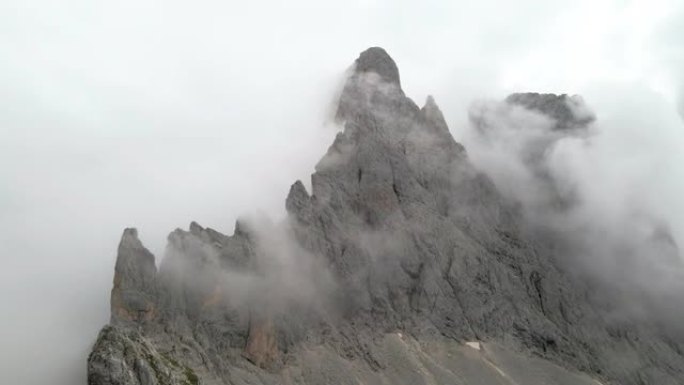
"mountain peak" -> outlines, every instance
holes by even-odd
[[[125,228],[120,243],[120,247],[125,248],[137,249],[142,248],[142,244],[138,236],[138,232],[136,228]]]
[[[543,94],[532,92],[526,92],[524,93],[516,93],[509,95],[506,99],[507,103],[520,106],[530,110],[536,111],[556,120],[556,124],[554,129],[559,130],[582,128],[595,121],[595,115],[586,105],[583,99],[577,95],[570,96],[566,94]]]
[[[365,73],[372,72],[378,74],[383,81],[400,86],[400,78],[397,65],[387,52],[382,47],[371,47],[361,53],[355,63],[355,73]]]
[[[437,129],[443,133],[448,133],[449,131],[448,127],[442,112],[436,103],[433,96],[429,95],[426,100],[425,106],[421,109],[421,113],[429,124]]]
[[[676,383],[684,372],[683,343],[662,338],[639,326],[607,324],[603,311],[591,302],[585,284],[563,271],[554,254],[563,244],[534,233],[515,202],[498,190],[493,180],[478,170],[448,129],[444,116],[431,96],[421,109],[401,90],[397,65],[382,48],[374,47],[360,53],[340,95],[337,117],[343,128],[312,173],[310,193],[301,181],[293,183],[286,201],[287,219],[277,225],[265,219],[236,221],[234,235],[225,235],[192,222],[188,231],[174,230],[158,272],[152,254],[141,244],[135,229],[126,229],[119,248],[111,299],[112,326],[104,328],[88,360],[89,385],[119,385],[257,384],[294,383],[305,385],[350,381],[355,383],[570,384],[595,384],[590,375],[625,385]],[[564,95],[519,94],[508,99],[505,110],[529,109],[549,116],[571,129],[585,110],[578,99]],[[615,361],[616,354],[625,354],[630,362]],[[582,378],[563,369],[586,371]],[[654,371],[643,374],[646,365]]]
[[[419,109],[412,100],[406,97],[401,88],[398,66],[383,48],[373,47],[362,52],[354,63],[353,72],[350,73],[340,96],[336,119],[340,121],[354,122],[360,126],[367,126],[366,122],[358,120],[366,120],[371,116],[382,120],[386,117],[408,116],[417,113]]]
[[[134,322],[149,321],[154,317],[156,312],[153,298],[155,289],[155,282],[156,268],[154,255],[145,248],[138,237],[138,231],[134,228],[125,228],[119,246],[115,269],[114,283],[111,293],[111,319],[112,323],[125,322]]]

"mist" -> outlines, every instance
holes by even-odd
[[[668,225],[677,243],[684,246],[683,174],[678,168],[683,156],[682,97],[682,5],[674,1],[495,2],[421,2],[360,1],[323,4],[314,1],[230,3],[207,1],[195,3],[136,1],[109,3],[9,0],[0,5],[0,237],[0,300],[3,306],[1,359],[4,382],[23,384],[84,384],[86,356],[101,326],[109,320],[109,300],[117,243],[124,227],[137,227],[146,246],[160,259],[170,231],[194,221],[230,234],[238,216],[258,210],[276,219],[284,217],[284,201],[291,183],[300,178],[305,183],[338,129],[326,123],[345,71],[360,51],[375,44],[384,47],[399,64],[404,91],[421,102],[429,93],[435,96],[457,140],[463,141],[477,164],[486,167],[469,139],[468,109],[474,99],[502,100],[509,92],[528,91],[581,94],[598,118],[591,144],[569,140],[557,144],[553,156],[555,172],[567,175],[594,215],[609,221],[623,220],[630,211],[644,212]]]
[[[556,261],[587,281],[595,288],[594,300],[605,302],[613,317],[635,316],[648,320],[658,320],[668,329],[680,332],[681,307],[684,272],[679,245],[682,239],[682,216],[680,198],[684,192],[684,171],[672,165],[682,164],[684,151],[684,126],[675,111],[662,108],[665,103],[646,89],[626,87],[611,99],[588,91],[587,95],[601,101],[597,105],[602,114],[597,117],[581,97],[575,96],[561,100],[581,123],[574,127],[512,102],[496,101],[478,101],[470,108],[471,130],[464,141],[476,166],[491,176],[500,191],[520,205],[523,216],[541,241],[553,238]]]

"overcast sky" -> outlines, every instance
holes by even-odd
[[[684,191],[673,161],[682,160],[682,123],[675,111],[684,109],[684,3],[676,0],[612,1],[350,1],[325,2],[314,0],[266,1],[198,1],[124,0],[111,2],[6,0],[0,3],[0,300],[2,304],[0,362],[4,384],[85,384],[85,357],[100,327],[109,320],[109,298],[117,243],[124,227],[137,226],[143,241],[159,257],[167,234],[176,227],[185,227],[193,220],[229,234],[238,215],[262,210],[274,216],[282,215],[285,195],[295,179],[307,181],[315,163],[335,136],[335,128],[324,124],[344,71],[364,48],[376,45],[386,48],[399,65],[404,90],[420,105],[433,93],[458,139],[467,121],[467,107],[474,98],[501,98],[513,90],[581,94],[611,125],[614,138],[623,123],[637,132],[616,154],[623,156],[643,138],[649,157],[665,148],[676,155],[657,158],[663,211],[683,212],[677,193]],[[681,241],[682,221],[674,216],[675,228]]]

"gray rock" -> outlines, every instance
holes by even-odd
[[[595,114],[587,107],[582,98],[576,95],[572,96],[565,94],[560,95],[552,94],[526,93],[516,93],[510,95],[506,98],[506,102],[540,112],[556,120],[555,129],[560,130],[566,130],[582,128],[595,121]]]
[[[377,47],[371,47],[360,54],[359,58],[355,62],[355,72],[365,74],[371,73],[379,75],[383,82],[393,84],[400,87],[400,78],[398,68],[394,61],[383,48]]]
[[[609,384],[684,384],[684,359],[681,341],[663,335],[652,325],[629,321],[609,322],[591,300],[586,284],[566,275],[554,262],[552,249],[528,236],[515,206],[497,190],[489,178],[473,167],[464,148],[454,140],[437,105],[431,96],[422,109],[403,94],[396,65],[383,49],[373,47],[360,55],[340,97],[337,118],[344,126],[313,173],[311,194],[298,180],[285,200],[289,218],[282,226],[239,222],[232,237],[191,223],[189,231],[174,230],[158,273],[153,270],[154,260],[129,229],[123,235],[116,270],[120,285],[145,301],[122,300],[126,307],[143,313],[103,328],[88,361],[89,384],[372,384],[592,384],[596,378]],[[482,351],[463,345],[469,341],[482,341]]]
[[[113,287],[111,293],[111,323],[150,321],[156,317],[157,310],[156,299],[156,269],[154,257],[142,244],[138,238],[137,229],[129,228],[124,231],[119,247],[115,270]]]

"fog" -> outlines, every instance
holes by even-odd
[[[107,322],[116,246],[124,227],[137,227],[146,246],[161,257],[169,231],[195,221],[229,234],[238,215],[260,210],[275,218],[284,216],[284,200],[291,183],[301,178],[306,184],[315,164],[332,141],[336,127],[325,124],[345,70],[362,50],[373,45],[383,46],[398,63],[405,92],[419,102],[434,94],[457,140],[468,140],[468,109],[473,100],[501,99],[514,90],[581,94],[596,113],[598,134],[589,148],[570,145],[558,149],[559,165],[566,168],[604,218],[635,205],[669,224],[675,241],[684,246],[684,209],[678,199],[684,192],[682,172],[677,166],[684,162],[682,114],[684,6],[678,1],[523,1],[514,3],[449,1],[356,1],[325,4],[310,0],[283,2],[160,2],[148,0],[107,3],[70,0],[66,2],[5,0],[0,7],[0,217],[0,301],[2,305],[0,363],[5,383],[30,384],[85,384],[85,358],[100,327]]]
[[[682,217],[680,198],[684,192],[684,171],[675,166],[684,162],[684,127],[675,110],[662,109],[664,102],[644,89],[626,88],[610,99],[588,91],[592,98],[609,102],[596,103],[602,114],[596,117],[582,99],[576,96],[564,100],[576,118],[583,121],[577,125],[561,124],[545,115],[504,101],[476,101],[470,109],[471,130],[463,139],[475,164],[493,178],[500,191],[519,204],[532,231],[542,242],[553,238],[555,258],[569,271],[587,279],[595,290],[593,299],[602,303],[612,317],[636,316],[660,321],[671,331],[681,332],[681,312],[684,271],[681,261]]]

